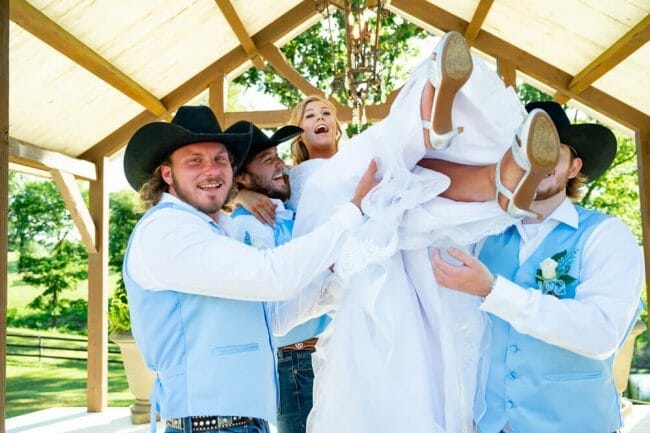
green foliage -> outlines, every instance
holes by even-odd
[[[8,241],[10,250],[19,252],[21,256],[25,253],[38,254],[38,245],[51,246],[58,243],[70,233],[73,227],[72,220],[56,187],[52,181],[32,180],[23,175],[13,174],[10,181],[8,218]],[[23,270],[23,261],[18,261],[19,271]]]
[[[283,46],[281,50],[291,65],[308,81],[327,94],[333,93],[342,104],[347,105],[348,97],[346,89],[340,87],[331,90],[334,75],[343,71],[347,61],[345,46],[345,33],[343,25],[343,17],[340,11],[336,11],[329,19],[325,18]],[[378,59],[378,66],[382,80],[380,92],[374,93],[368,103],[380,103],[394,88],[394,83],[405,76],[408,71],[403,70],[404,59],[413,56],[415,51],[409,44],[410,38],[424,38],[428,33],[414,25],[390,13],[383,17],[379,41],[380,55]],[[281,103],[289,107],[296,105],[303,97],[299,90],[275,73],[272,67],[268,66],[261,72],[254,68],[250,69],[235,80],[235,82],[246,87],[255,86],[262,92],[277,96]]]
[[[128,306],[128,302],[121,271],[127,244],[131,233],[141,215],[138,209],[138,196],[133,192],[127,190],[111,194],[109,201],[110,210],[109,229],[109,266],[120,274],[112,297],[109,303],[109,328],[111,332],[130,332],[130,318]]]
[[[59,314],[56,321],[58,330],[78,334],[85,334],[87,329],[87,301],[83,299],[60,299],[58,304]],[[49,311],[25,311],[19,312],[18,308],[9,308],[7,314],[7,326],[18,328],[22,328],[44,330],[51,329],[52,325],[52,317]]]
[[[52,328],[57,326],[57,319],[62,313],[61,295],[64,291],[74,289],[79,281],[87,278],[87,254],[84,246],[78,242],[74,243],[65,239],[57,244],[51,252],[51,255],[38,257],[27,254],[21,255],[24,268],[23,281],[28,284],[45,287],[43,292],[39,295],[27,306],[32,309],[44,311],[50,315]]]
[[[587,185],[585,195],[579,204],[617,217],[628,225],[640,243],[642,239],[642,228],[639,210],[640,206],[636,147],[632,138],[618,136],[618,150],[613,164],[604,175]]]
[[[549,101],[553,99],[551,96],[541,91],[534,87],[524,83],[519,85],[517,91],[519,98],[524,105],[530,102],[539,101]]]
[[[87,399],[87,363],[82,361],[56,360],[46,359],[40,360],[29,358],[8,356],[6,363],[6,414],[8,418],[41,410],[54,407],[85,407]],[[133,396],[129,391],[123,365],[109,362],[108,369],[108,406],[113,407],[125,407],[133,403]],[[43,335],[64,336],[58,333],[48,333],[38,332]],[[16,330],[9,329],[8,332],[12,333]]]
[[[109,331],[118,333],[123,332],[131,332],[130,319],[130,314],[128,306],[128,301],[126,292],[123,283],[115,288],[113,296],[109,303],[109,310],[108,314],[109,320]]]

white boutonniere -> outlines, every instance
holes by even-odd
[[[536,281],[539,289],[545,294],[549,294],[559,298],[566,294],[566,286],[577,279],[568,274],[576,254],[575,250],[569,251],[565,250],[541,261],[540,266],[536,273]]]

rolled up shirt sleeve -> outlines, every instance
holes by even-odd
[[[324,224],[312,232],[273,249],[259,250],[223,235],[216,234],[206,221],[188,212],[171,209],[161,209],[141,223],[134,233],[126,265],[129,273],[143,288],[150,290],[172,290],[196,294],[243,300],[266,301],[286,300],[297,296],[300,290],[334,263],[341,245],[348,233],[358,227],[362,220],[361,212],[351,202],[343,206]]]
[[[639,304],[644,272],[643,260],[640,248],[628,227],[615,218],[610,218],[598,226],[590,236],[581,252],[581,267],[579,280],[574,299],[559,299],[535,289],[522,287],[498,275],[491,292],[485,299],[480,308],[510,323],[517,331],[589,358],[604,359],[612,355],[619,347],[630,325]]]

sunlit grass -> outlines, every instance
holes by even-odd
[[[40,361],[30,358],[8,357],[6,365],[7,369],[6,400],[6,414],[7,418],[52,407],[86,407],[86,386],[87,380],[86,363],[82,361],[73,361],[45,359]],[[122,364],[109,364],[108,383],[108,405],[114,407],[127,406],[134,402],[134,397],[128,390],[128,385]]]

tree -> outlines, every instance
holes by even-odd
[[[10,182],[10,187],[8,217],[9,224],[8,233],[9,250],[16,251],[20,254],[18,269],[19,273],[24,270],[23,256],[30,252],[35,243],[48,246],[56,245],[72,231],[73,224],[64,202],[53,182],[40,180],[31,180],[24,175],[12,174]]]
[[[329,19],[322,20],[283,46],[281,50],[289,62],[307,80],[325,93],[330,93],[334,74],[343,70],[346,62],[345,37],[342,12],[336,10]],[[380,92],[374,93],[369,103],[381,103],[394,88],[395,83],[406,76],[408,71],[404,70],[404,59],[415,55],[415,50],[409,43],[410,38],[424,38],[429,34],[414,24],[408,22],[390,12],[382,18],[381,32],[379,39],[379,55],[378,62],[382,83]],[[263,72],[252,67],[234,81],[245,86],[256,86],[260,90],[268,94],[277,96],[282,104],[293,108],[303,97],[300,91],[277,74],[270,65]],[[333,93],[344,106],[349,102],[345,88],[336,88]]]
[[[44,291],[28,304],[29,308],[49,313],[52,327],[57,327],[57,319],[61,312],[61,295],[63,291],[76,288],[78,282],[87,278],[87,253],[84,246],[79,242],[72,242],[64,238],[56,245],[48,256],[42,256],[38,257],[27,254],[21,257],[24,263],[25,272],[23,276],[23,281],[28,284],[45,287]]]
[[[43,292],[30,302],[27,307],[48,314],[52,326],[57,326],[61,313],[69,313],[70,308],[76,311],[80,309],[79,304],[62,298],[62,292],[76,288],[77,283],[87,277],[87,254],[83,244],[70,238],[74,226],[70,215],[54,183],[46,180],[33,180],[29,177],[13,173],[10,180],[9,227],[9,248],[19,253],[18,268],[25,283],[44,288]]]

